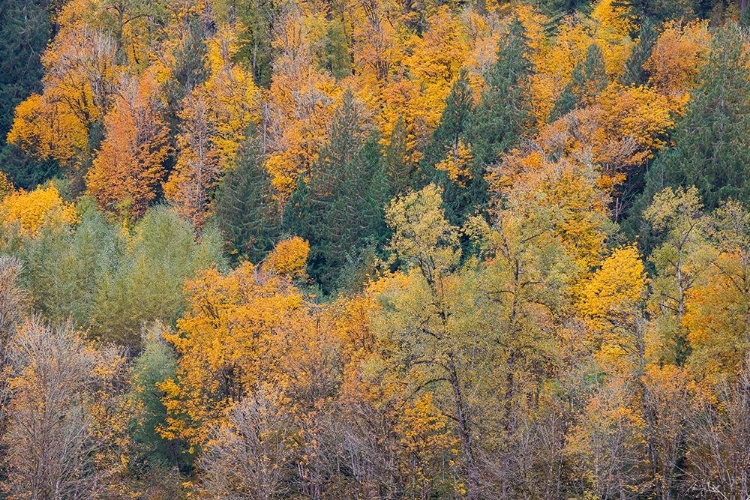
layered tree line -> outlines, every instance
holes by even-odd
[[[0,499],[558,499],[750,499],[750,41],[746,0],[357,0],[6,0],[0,11]]]

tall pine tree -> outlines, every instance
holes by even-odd
[[[54,160],[42,161],[28,155],[15,145],[6,144],[6,137],[11,127],[16,106],[34,92],[41,92],[41,79],[44,72],[40,57],[53,33],[50,12],[54,10],[54,3],[47,0],[4,0],[0,5],[0,168],[18,188],[33,189],[37,185],[54,176],[60,168]]]
[[[750,199],[750,124],[750,75],[748,55],[740,29],[734,24],[730,24],[717,32],[712,44],[708,61],[699,75],[699,86],[694,90],[684,118],[678,125],[674,135],[675,148],[666,152],[657,160],[647,175],[646,197],[650,200],[651,196],[666,186],[697,186],[707,208],[714,208],[723,200],[730,198],[741,200]]]
[[[307,181],[301,180],[287,208],[285,216],[286,229],[309,241],[308,274],[318,282],[325,293],[330,293],[336,289],[342,270],[351,259],[356,259],[358,252],[367,245],[382,243],[385,236],[383,208],[388,196],[388,180],[383,169],[377,138],[365,124],[362,105],[356,101],[351,91],[347,91],[341,107],[332,121],[328,144],[322,149]]]
[[[407,132],[403,116],[399,116],[392,133],[389,144],[385,149],[383,159],[385,163],[384,169],[388,182],[390,198],[402,193],[408,189],[415,187],[420,184],[417,181],[418,173],[408,159]]]
[[[639,36],[625,64],[625,69],[620,79],[621,83],[627,86],[636,86],[645,85],[648,81],[650,75],[643,67],[650,56],[659,34],[653,21],[647,18],[641,24]]]
[[[279,236],[279,208],[274,198],[270,178],[260,159],[260,155],[256,148],[251,147],[241,155],[236,168],[226,173],[216,191],[214,203],[214,221],[224,235],[229,253],[236,259],[246,257],[257,264],[273,247]]]
[[[588,46],[585,59],[577,63],[572,73],[571,82],[566,86],[551,113],[550,119],[554,120],[566,114],[579,106],[585,106],[591,104],[596,96],[607,87],[608,83],[604,63],[604,58],[600,47],[595,43]]]
[[[532,125],[528,95],[529,77],[532,71],[532,64],[527,58],[529,47],[524,27],[517,17],[511,22],[507,35],[501,39],[498,50],[498,59],[485,76],[487,85],[471,121],[469,135],[474,161],[478,162],[477,173],[483,172],[484,167],[498,160],[501,154],[517,143],[522,135],[528,132]]]
[[[474,110],[474,97],[466,73],[462,72],[459,78],[454,84],[448,97],[439,123],[432,136],[423,158],[423,171],[428,172],[428,180],[443,187],[443,198],[449,220],[456,225],[462,223],[464,218],[473,208],[486,202],[486,183],[484,179],[484,164],[473,160],[469,154],[467,133],[472,122]]]

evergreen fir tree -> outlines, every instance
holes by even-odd
[[[622,6],[626,7],[635,15],[643,21],[649,20],[660,23],[669,20],[686,19],[694,16],[697,11],[708,12],[711,8],[709,5],[720,3],[715,0],[616,0],[615,6]]]
[[[388,183],[389,189],[389,199],[404,192],[409,187],[413,188],[417,187],[415,171],[407,158],[407,133],[402,115],[399,117],[391,134],[391,139],[385,151],[384,158],[385,163],[384,168]]]
[[[53,33],[50,13],[54,6],[47,0],[6,0],[0,3],[0,170],[6,174],[16,187],[32,189],[55,175],[59,169],[56,161],[39,161],[13,145],[6,143],[6,137],[12,125],[16,106],[34,92],[40,92],[43,69],[40,56]]]
[[[51,8],[47,0],[4,0],[0,5],[0,148],[4,147],[6,136],[12,125],[15,107],[30,94],[41,90],[41,81],[43,70],[40,57],[53,32],[48,10]]]
[[[236,57],[237,61],[252,69],[255,84],[266,88],[270,86],[272,74],[272,65],[274,53],[272,42],[275,29],[274,23],[281,15],[282,3],[271,0],[259,0],[240,2],[233,0],[215,0],[215,4],[223,14],[224,21],[232,23],[238,22],[244,29],[239,40],[238,52]]]
[[[334,118],[331,127],[328,144],[323,148],[307,182],[302,178],[288,206],[285,229],[310,241],[310,253],[308,259],[308,274],[321,285],[324,292],[328,293],[334,290],[349,257],[368,244],[380,242],[384,237],[385,230],[383,208],[388,192],[388,182],[382,166],[377,138],[365,126],[360,106],[348,90],[344,97],[342,106]]]
[[[30,190],[52,178],[60,172],[59,164],[54,160],[41,160],[34,157],[33,155],[27,154],[17,146],[13,144],[5,144],[0,153],[0,170],[7,175],[8,179],[12,182],[15,187]]]
[[[648,173],[645,197],[649,198],[666,186],[697,186],[707,208],[714,208],[722,201],[729,198],[744,200],[750,199],[750,144],[750,73],[744,40],[737,25],[731,24],[717,32],[713,41],[708,61],[699,76],[699,86],[694,91],[684,118],[678,125],[674,134],[675,149],[663,153]]]
[[[175,376],[176,364],[175,355],[163,338],[163,325],[158,321],[145,331],[143,350],[133,363],[132,397],[142,405],[139,417],[144,423],[134,428],[133,439],[138,445],[139,454],[138,458],[145,468],[154,463],[164,465],[178,463],[183,466],[182,448],[178,442],[165,439],[157,432],[157,427],[165,424],[167,417],[167,411],[160,397],[161,393],[157,386],[165,380]],[[141,464],[133,464],[137,467]]]
[[[467,132],[473,118],[474,108],[473,92],[469,84],[466,73],[462,72],[459,78],[454,84],[448,97],[439,123],[425,152],[423,159],[423,170],[429,172],[428,181],[438,183],[443,189],[443,196],[446,214],[451,222],[460,225],[466,216],[477,206],[481,206],[487,200],[487,187],[484,178],[484,166],[481,162],[470,161],[470,179],[467,185],[460,185],[452,181],[446,171],[435,167],[449,156],[454,155],[462,143],[468,144]]]
[[[341,79],[351,74],[352,70],[352,58],[349,49],[349,42],[346,32],[344,20],[335,20],[329,26],[323,55],[324,65],[337,79]]]
[[[641,23],[640,33],[637,41],[632,50],[630,55],[625,64],[625,70],[620,79],[621,83],[628,86],[638,86],[646,84],[650,76],[643,66],[650,56],[654,45],[658,38],[658,34],[654,22],[647,18]]]
[[[528,78],[531,74],[533,64],[526,58],[529,48],[525,30],[519,19],[515,18],[511,23],[507,35],[502,38],[498,50],[498,59],[486,75],[487,86],[471,121],[469,137],[475,161],[479,162],[477,172],[483,172],[483,168],[497,160],[503,152],[517,143],[521,136],[529,131],[532,122],[528,99]]]
[[[214,204],[214,221],[224,235],[229,253],[236,259],[246,257],[256,264],[272,249],[279,235],[279,215],[278,204],[274,199],[269,176],[261,161],[258,151],[252,147],[241,156],[235,169],[227,172],[217,189]]]
[[[462,71],[458,79],[454,84],[448,97],[438,125],[432,135],[431,140],[425,151],[422,161],[427,166],[432,166],[445,158],[446,153],[462,138],[466,135],[473,112],[473,93],[468,81],[466,72]]]

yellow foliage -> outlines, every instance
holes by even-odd
[[[399,418],[396,427],[400,443],[403,448],[401,468],[404,474],[410,477],[409,481],[415,483],[413,487],[418,490],[433,480],[432,474],[435,469],[434,462],[445,460],[446,455],[455,459],[460,448],[458,439],[450,433],[448,425],[448,418],[435,407],[433,393],[426,392],[413,402],[406,406]]]
[[[577,16],[570,16],[562,21],[559,31],[554,40],[545,40],[542,34],[537,35],[542,41],[538,50],[532,51],[532,58],[536,71],[531,80],[531,102],[534,113],[539,123],[547,123],[550,113],[565,87],[569,83],[576,64],[585,60],[587,48],[593,44],[597,44],[602,51],[606,73],[610,80],[614,80],[621,75],[634,43],[629,36],[635,26],[627,7],[620,5],[614,0],[600,0],[595,6],[590,19]]]
[[[211,193],[222,173],[233,169],[236,165],[239,149],[246,140],[249,128],[260,121],[259,102],[262,94],[253,81],[252,74],[234,61],[239,49],[238,34],[244,28],[240,25],[222,25],[216,35],[207,41],[209,78],[183,99],[182,108],[177,114],[183,122],[177,140],[177,163],[169,179],[164,185],[165,196],[183,217],[190,219],[196,227],[201,227],[210,213]]]
[[[549,19],[530,4],[520,3],[513,6],[513,13],[523,25],[528,42],[527,41],[530,51],[530,55],[535,63],[538,62],[542,51],[547,42],[545,34],[545,26],[549,23]]]
[[[697,84],[697,77],[703,64],[707,58],[711,40],[711,35],[708,30],[708,21],[694,21],[684,25],[673,23],[668,23],[653,47],[651,54],[643,67],[651,74],[650,83],[660,92],[676,101],[676,106],[679,111],[689,98],[689,91]]]
[[[601,188],[613,193],[616,185],[624,180],[624,174],[631,168],[640,166],[665,145],[668,133],[674,125],[672,114],[675,110],[673,103],[669,98],[647,87],[624,87],[614,82],[598,96],[594,105],[572,111],[558,120],[542,128],[535,142],[544,153],[555,158],[563,155],[572,161],[601,168],[602,176],[598,182]]]
[[[637,457],[645,442],[646,422],[629,387],[629,381],[621,377],[616,377],[611,379],[593,395],[589,399],[578,423],[571,429],[569,438],[566,442],[566,451],[572,461],[579,464],[581,477],[590,488],[583,497],[588,499],[601,498],[612,482],[619,486],[616,475],[611,472],[618,469],[626,457]]]
[[[90,127],[103,116],[109,105],[109,99],[120,70],[115,63],[116,47],[114,40],[108,35],[84,22],[81,17],[81,11],[86,9],[72,2],[59,17],[60,30],[42,56],[42,63],[45,69],[42,93],[32,95],[18,106],[13,126],[9,135],[9,141],[18,145],[24,150],[44,159],[54,159],[67,167],[76,167],[88,154],[88,136]]]
[[[412,114],[415,127],[414,132],[418,141],[425,141],[426,137],[438,124],[446,99],[454,82],[458,78],[460,70],[467,56],[468,49],[464,27],[446,6],[442,6],[437,13],[428,19],[428,28],[422,37],[414,35],[406,43],[407,55],[401,63],[408,68],[410,78],[416,89],[413,99],[406,103],[415,110]],[[412,122],[407,121],[407,126]]]
[[[204,87],[205,95],[215,132],[213,142],[222,160],[222,169],[227,170],[233,168],[239,146],[245,141],[248,126],[259,123],[260,117],[257,109],[260,93],[253,81],[252,74],[233,62],[238,49],[237,33],[241,26],[233,28],[223,26],[215,37],[208,42],[208,58],[211,75]]]
[[[715,272],[710,273],[702,283],[687,292],[685,313],[683,317],[683,326],[688,330],[688,338],[694,350],[691,359],[690,366],[695,375],[714,383],[719,382],[726,376],[732,377],[739,374],[745,361],[744,357],[750,348],[750,328],[746,319],[750,316],[750,275],[748,271],[747,256],[742,248],[723,252],[714,263]]]
[[[471,87],[477,92],[484,88],[484,75],[496,60],[499,41],[501,36],[496,26],[488,24],[488,20],[472,9],[467,12],[464,23],[469,52],[466,56],[464,67],[468,70],[468,77]],[[528,37],[530,37],[531,28],[522,20]]]
[[[29,192],[22,190],[14,192],[2,199],[0,203],[0,218],[6,226],[18,225],[21,234],[28,236],[36,236],[42,228],[73,224],[79,220],[75,209],[71,204],[64,202],[55,186],[51,184],[46,188],[40,187],[33,191]]]
[[[381,120],[381,128],[383,132],[384,143],[388,144],[392,137],[399,119],[403,120],[406,131],[406,149],[409,154],[409,159],[413,163],[418,162],[422,155],[419,150],[419,139],[426,131],[423,123],[418,119],[419,110],[409,104],[416,101],[420,90],[417,83],[401,76],[394,76],[392,82],[382,89],[381,94],[383,105]]]
[[[207,97],[201,89],[197,89],[184,99],[178,115],[183,122],[182,130],[177,139],[178,155],[176,164],[168,180],[163,186],[165,197],[176,209],[180,215],[192,221],[196,227],[201,227],[209,213],[210,190],[215,184],[219,176],[221,160],[213,140],[215,136]]]
[[[554,232],[571,255],[586,269],[598,262],[605,240],[605,227],[608,215],[608,193],[598,185],[601,174],[593,168],[565,158],[555,161],[553,150],[546,154],[540,151],[541,147],[532,147],[530,151],[516,151],[506,156],[502,164],[492,170],[487,178],[491,189],[508,200],[507,204],[519,213],[530,213],[543,207],[545,220],[554,224]]]
[[[586,51],[593,41],[589,27],[581,20],[569,16],[561,24],[556,38],[543,45],[533,60],[538,73],[557,76],[562,88],[570,79],[576,64],[585,58]]]
[[[280,324],[294,311],[302,306],[302,297],[284,276],[261,273],[251,263],[245,263],[224,277],[215,269],[205,271],[185,286],[189,309],[177,323],[178,333],[165,335],[166,340],[174,345],[179,357],[176,379],[169,379],[159,386],[165,392],[164,403],[168,412],[167,425],[160,429],[161,434],[168,438],[180,437],[193,445],[204,443],[210,430],[234,401],[238,401],[245,393],[275,373],[273,368],[280,358]]]
[[[591,16],[597,23],[594,39],[603,51],[606,73],[612,79],[618,77],[622,72],[633,45],[630,35],[634,30],[635,26],[634,16],[631,15],[629,8],[616,0],[600,0],[593,10]]]
[[[86,126],[67,106],[55,104],[38,94],[33,94],[17,106],[12,127],[7,138],[8,142],[14,144],[23,150],[45,160],[54,159],[63,164],[68,164],[73,160],[78,152],[85,150],[87,146],[88,132]]]
[[[402,14],[394,14],[390,9],[402,7],[375,3],[356,7],[353,17],[352,36],[353,62],[357,71],[346,83],[352,82],[354,94],[372,111],[381,134],[381,143],[385,146],[390,144],[396,124],[401,120],[405,129],[407,160],[416,166],[442,113],[447,95],[462,69],[468,70],[468,79],[474,91],[479,91],[484,84],[483,74],[495,62],[501,25],[483,16],[475,9],[468,9],[459,16],[446,5],[429,10],[425,21],[426,29],[419,34],[409,27],[393,20]],[[519,5],[518,9],[534,48],[541,42],[542,18],[533,10]]]
[[[577,287],[576,309],[583,317],[590,331],[588,341],[601,368],[611,373],[627,374],[642,355],[643,346],[640,337],[640,309],[645,298],[647,280],[644,266],[634,245],[614,250],[611,256],[603,261],[599,270]]]
[[[574,69],[577,63],[585,58],[586,51],[593,41],[590,31],[584,23],[569,16],[561,24],[557,37],[553,40],[543,44],[538,51],[532,53],[532,61],[535,67],[535,72],[531,78],[531,104],[538,123],[544,123],[548,121],[549,115],[563,90],[570,81]]]
[[[445,212],[442,206],[442,189],[434,184],[430,184],[420,191],[411,193],[393,200],[386,210],[386,221],[393,231],[390,248],[402,261],[418,266],[428,281],[436,279],[459,262],[460,252],[458,248],[458,229],[449,224],[445,217]]]
[[[292,278],[296,278],[304,276],[306,263],[310,248],[309,242],[299,237],[292,238],[279,242],[267,258],[265,265],[267,269],[281,275]]]
[[[577,308],[580,313],[588,318],[593,327],[600,330],[606,330],[610,324],[617,322],[621,317],[631,315],[636,307],[644,297],[646,290],[646,279],[644,265],[635,246],[629,246],[612,251],[612,255],[603,261],[600,269],[581,285],[578,292]]]
[[[291,9],[281,22],[273,44],[280,53],[276,61],[274,75],[268,94],[268,116],[267,135],[269,151],[265,164],[278,199],[286,201],[296,186],[299,175],[310,170],[327,138],[327,128],[343,89],[332,76],[315,68],[300,12]]]
[[[465,188],[468,181],[472,180],[471,167],[471,161],[473,157],[470,147],[465,144],[460,138],[454,148],[449,151],[447,157],[434,166],[438,170],[442,170],[446,172],[451,180],[459,186]]]
[[[694,397],[698,391],[697,385],[686,369],[670,364],[659,365],[655,364],[650,364],[645,367],[643,379],[644,384],[648,387],[651,403],[659,414],[661,429],[667,433],[667,438],[680,440],[682,430],[680,426],[686,415],[676,409],[685,406],[690,407]]]

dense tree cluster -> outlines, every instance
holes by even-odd
[[[544,499],[749,499],[750,486],[750,40],[744,27],[750,16],[745,0],[358,1],[132,0],[5,1],[0,14],[0,498],[17,499]]]

